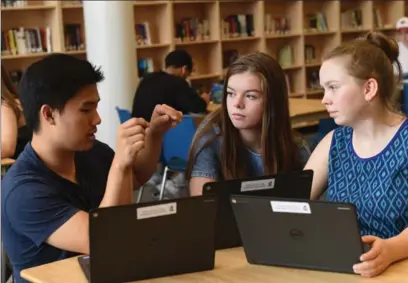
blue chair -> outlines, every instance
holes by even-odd
[[[193,115],[184,115],[183,120],[174,128],[168,130],[165,134],[163,138],[161,158],[161,161],[165,167],[162,180],[160,191],[159,200],[162,200],[164,193],[166,180],[168,171],[179,172],[184,172],[187,166],[188,156],[192,141],[196,131],[196,127]]]
[[[119,107],[115,107],[116,112],[117,110],[118,117],[120,121],[121,125],[122,124],[128,120],[132,118],[131,112],[129,110],[120,108]],[[135,202],[139,203],[142,195],[143,193],[143,186],[141,186],[139,190],[139,195],[138,193],[137,201]]]
[[[337,125],[332,118],[325,118],[319,120],[318,129],[318,131],[315,137],[312,138],[311,141],[310,140],[312,150],[314,150],[314,149],[323,138],[331,131],[338,127]]]
[[[121,124],[125,122],[130,119],[131,119],[132,116],[130,111],[126,109],[122,109],[122,108],[117,107],[115,108],[118,114],[119,118]]]

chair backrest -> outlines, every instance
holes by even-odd
[[[402,95],[403,95],[402,100],[402,111],[406,114],[404,115],[408,115],[408,80],[404,80]]]
[[[169,161],[173,158],[181,159],[187,162],[189,150],[194,136],[196,131],[196,127],[194,117],[190,115],[184,115],[183,120],[174,128],[169,129],[165,134],[163,138],[162,151],[161,162],[162,160],[163,165],[167,165]]]
[[[333,118],[324,118],[319,120],[318,131],[319,134],[324,137],[327,134],[338,127]]]
[[[126,109],[122,109],[118,107],[115,108],[118,114],[119,118],[121,124],[125,122],[131,118],[131,113],[130,111]]]

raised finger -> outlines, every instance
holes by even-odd
[[[123,130],[123,137],[130,137],[139,134],[145,134],[145,128],[139,125],[135,125],[137,126],[130,127]]]
[[[167,105],[164,104],[156,106],[156,112],[161,115],[169,115],[172,120],[181,121],[182,119],[182,113]]]
[[[122,127],[125,129],[133,127],[138,125],[143,127],[144,128],[148,127],[149,125],[149,123],[142,118],[132,118],[122,124]]]
[[[126,144],[133,145],[140,141],[144,141],[145,139],[145,135],[143,134],[138,134],[131,136],[126,139]]]
[[[142,140],[135,142],[132,146],[132,152],[136,153],[142,149],[143,149],[145,144],[144,140]]]

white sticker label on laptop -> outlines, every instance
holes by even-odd
[[[245,181],[241,183],[241,192],[255,191],[260,190],[273,189],[275,184],[275,179],[266,179],[262,180],[250,181]]]
[[[311,214],[311,212],[310,205],[306,202],[300,202],[280,201],[271,201],[271,205],[272,209],[273,212],[288,213],[310,214]]]
[[[137,211],[137,218],[138,220],[143,219],[156,217],[175,214],[177,213],[177,205],[176,201],[171,203],[163,204],[144,207],[138,208]]]

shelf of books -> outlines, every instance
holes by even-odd
[[[85,56],[84,35],[84,23],[82,7],[82,1],[36,1],[28,0],[24,1],[16,0],[1,0],[1,8],[2,36],[1,41],[2,63],[10,74],[14,82],[18,83],[23,71],[28,65],[53,52],[63,52],[75,54],[81,56]]]
[[[194,62],[194,69],[190,80],[193,85],[200,88],[222,80],[229,65],[237,56],[255,51],[267,52],[278,60],[285,72],[291,97],[312,98],[322,98],[323,92],[319,84],[319,70],[322,56],[340,43],[362,35],[369,30],[377,30],[393,36],[396,21],[408,13],[408,1],[342,1],[277,1],[245,0],[138,0],[132,2],[133,6],[138,76],[142,77],[145,73],[164,68],[165,55],[172,50],[184,48],[192,54]],[[22,71],[31,63],[52,52],[63,52],[86,58],[82,1],[32,1],[4,0],[1,7],[2,21],[2,62],[17,82]]]

